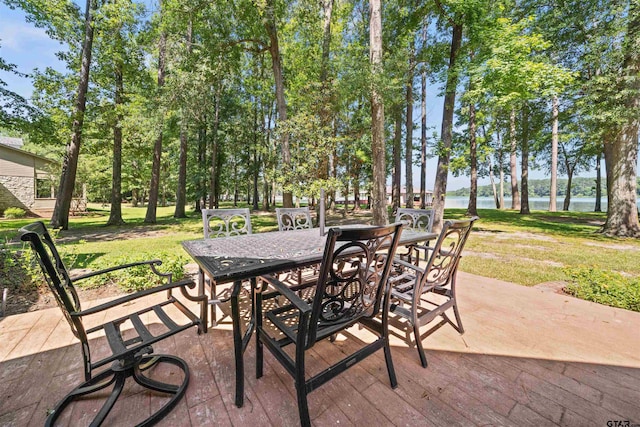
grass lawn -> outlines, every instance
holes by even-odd
[[[607,216],[603,213],[533,211],[531,215],[520,215],[517,211],[485,209],[479,211],[480,218],[467,244],[461,264],[462,271],[530,286],[545,282],[568,280],[578,268],[617,272],[626,277],[640,277],[640,265],[637,261],[640,250],[640,240],[607,238],[597,232]],[[58,242],[70,268],[84,268],[95,269],[133,260],[158,258],[165,259],[170,258],[184,264],[191,262],[181,247],[180,241],[200,238],[202,234],[201,216],[189,210],[187,219],[173,219],[173,207],[158,207],[156,225],[143,224],[146,208],[123,207],[123,217],[126,222],[124,226],[105,226],[109,213],[109,209],[94,204],[87,215],[70,218],[70,229],[57,233]],[[252,226],[255,233],[276,230],[277,225],[274,213],[255,212],[252,216]],[[32,221],[28,219],[0,220],[0,242],[14,240],[19,227]],[[457,219],[464,217],[464,209],[446,209],[445,218]],[[328,217],[328,224],[341,222],[341,215]],[[371,217],[365,215],[359,218],[364,221]]]

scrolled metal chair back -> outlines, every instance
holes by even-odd
[[[433,227],[434,217],[432,209],[422,209],[398,208],[396,213],[395,222],[401,222],[405,223],[405,229],[410,229],[427,232],[431,232]]]
[[[342,229],[333,228],[329,230],[323,259],[320,269],[318,284],[312,305],[312,312],[309,324],[309,336],[306,346],[312,346],[316,339],[317,328],[335,326],[351,323],[362,317],[373,317],[378,314],[385,295],[388,289],[388,276],[403,224],[395,224],[390,226],[382,227]],[[386,296],[384,300],[388,304]]]
[[[309,208],[305,207],[306,208],[276,208],[276,214],[279,230],[284,231],[304,229],[312,228],[312,223]]]
[[[42,270],[46,282],[53,294],[66,319],[70,325],[73,332],[76,337],[82,340],[85,335],[84,329],[79,321],[72,318],[71,313],[82,311],[78,295],[67,270],[57,250],[54,242],[46,227],[43,222],[35,222],[24,227],[19,230],[20,239],[29,243],[35,257]]]
[[[421,292],[426,290],[435,286],[445,286],[450,283],[456,272],[460,259],[462,251],[475,221],[478,217],[474,217],[468,220],[452,221],[445,222],[435,245],[432,250],[425,269],[426,273],[423,277],[421,285]]]
[[[249,208],[243,209],[203,209],[202,214],[205,238],[226,237],[247,234],[252,234],[251,222]]]

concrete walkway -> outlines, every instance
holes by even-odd
[[[408,345],[405,330],[393,329],[392,349],[399,385],[395,390],[390,389],[381,351],[310,394],[309,404],[313,425],[351,425],[362,426],[395,425],[546,425],[607,426],[608,421],[629,421],[629,425],[640,422],[640,313],[602,306],[545,290],[525,287],[459,272],[458,289],[461,315],[466,331],[462,337],[446,325],[424,340],[429,366],[426,370],[420,366],[416,350]],[[233,375],[232,342],[228,324],[221,325],[198,337],[194,331],[183,332],[157,348],[183,357],[190,365],[192,377],[186,397],[160,425],[255,425],[298,425],[298,418],[293,381],[271,356],[265,353],[265,377],[254,379],[253,343],[245,356],[247,367],[246,405],[238,410],[233,404]],[[82,378],[80,349],[57,308],[0,318],[0,426],[42,425],[47,411]],[[323,342],[314,347],[309,365],[314,371],[324,368],[343,352],[370,338],[366,331],[354,328],[345,336],[340,336],[335,343]],[[108,420],[109,425],[131,425],[155,404],[152,398],[144,398],[132,387],[118,413]],[[86,400],[74,408],[67,423],[75,426],[100,406]]]

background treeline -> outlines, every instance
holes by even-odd
[[[596,179],[588,177],[578,177],[572,179],[571,192],[571,196],[576,197],[585,197],[592,198],[596,197]],[[545,179],[528,180],[529,190],[530,197],[539,197],[548,198],[550,193],[549,185],[549,181]],[[493,189],[491,185],[478,186],[478,197],[489,197],[493,198]],[[471,190],[467,187],[448,192],[448,195],[459,197],[468,197]],[[559,178],[557,196],[565,196],[568,180],[563,178]],[[606,194],[606,189],[603,181],[601,189],[601,194]],[[638,180],[638,193],[640,196],[640,180]]]
[[[638,0],[570,0],[552,3],[541,0],[435,0],[423,2],[365,0],[193,0],[88,0],[83,4],[70,0],[0,0],[10,7],[23,9],[27,19],[65,47],[59,55],[66,70],[35,70],[32,75],[35,91],[30,101],[18,96],[0,80],[0,127],[28,136],[29,149],[60,160],[62,168],[52,226],[66,228],[70,197],[77,179],[90,185],[91,198],[111,201],[110,224],[122,223],[121,200],[147,204],[146,223],[154,223],[156,206],[175,200],[175,217],[185,217],[185,205],[213,207],[222,199],[248,200],[255,209],[271,210],[278,194],[286,207],[294,204],[296,197],[318,198],[320,188],[328,189],[330,206],[337,190],[353,199],[370,193],[375,223],[386,222],[385,181],[391,176],[393,207],[399,206],[402,179],[409,194],[425,190],[426,157],[438,157],[434,188],[436,227],[442,218],[449,172],[470,176],[469,215],[475,214],[476,182],[483,175],[509,185],[502,193],[511,192],[511,207],[528,214],[529,168],[549,171],[550,210],[556,210],[557,176],[570,178],[586,170],[603,170],[598,190],[606,179],[610,198],[605,233],[640,237],[635,199],[636,165],[640,117],[640,5]],[[427,113],[442,108],[443,116],[436,133],[427,127]],[[1,58],[0,70],[21,73],[10,62]],[[420,188],[413,188],[413,166],[420,166]],[[435,94],[444,96],[443,105],[428,105]]]

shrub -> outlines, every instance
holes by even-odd
[[[26,216],[26,211],[23,209],[16,207],[10,207],[4,210],[4,217],[8,219],[12,219],[23,218]]]
[[[129,292],[138,291],[160,285],[166,283],[166,279],[153,273],[149,265],[142,265],[116,271],[81,281],[78,285],[84,287],[97,287],[112,283],[116,283],[123,290]],[[160,253],[150,257],[148,254],[138,254],[134,256],[125,256],[110,261],[109,265],[96,265],[96,269],[101,269],[156,258],[162,260],[162,264],[156,269],[163,274],[172,273],[172,280],[176,281],[184,277],[184,271],[183,267],[188,261],[185,256],[165,253]]]
[[[566,286],[565,291],[570,294],[579,298],[614,307],[622,308],[634,311],[640,312],[640,277],[627,277],[615,272],[601,270],[594,268],[578,267],[580,268],[567,268],[565,271],[570,280],[570,284]]]

